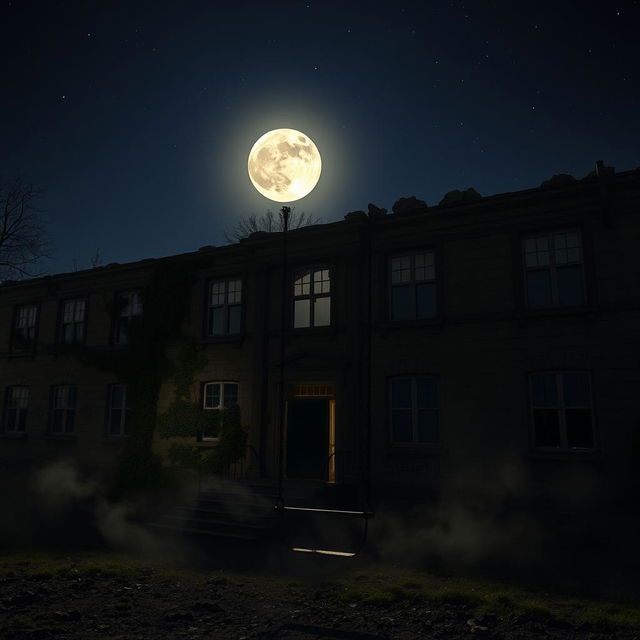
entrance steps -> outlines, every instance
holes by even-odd
[[[267,543],[275,537],[281,519],[275,510],[279,494],[277,481],[260,479],[233,481],[213,478],[202,482],[199,490],[192,500],[170,506],[164,513],[146,524],[153,529],[195,536],[199,538],[249,544]],[[324,482],[288,481],[283,492],[286,505],[323,505]]]

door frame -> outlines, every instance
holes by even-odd
[[[327,477],[323,480],[329,484],[336,484],[336,427],[335,408],[336,404],[335,391],[335,382],[328,382],[310,381],[308,382],[292,382],[287,385],[286,419],[285,432],[288,433],[288,403],[289,399],[325,399],[329,400],[328,414],[328,431],[327,454],[328,458],[327,465]]]

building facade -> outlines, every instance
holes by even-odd
[[[630,500],[630,486],[637,490],[640,455],[640,412],[636,395],[640,382],[640,170],[615,174],[601,167],[586,179],[496,196],[441,203],[437,207],[349,213],[343,221],[289,231],[284,275],[282,234],[258,233],[230,247],[204,247],[195,253],[0,284],[0,382],[2,389],[0,464],[11,475],[69,457],[88,470],[109,470],[129,436],[127,386],[116,374],[91,365],[79,355],[83,348],[106,354],[129,350],[131,324],[145,312],[144,292],[160,265],[175,265],[191,275],[181,331],[207,360],[190,385],[192,397],[206,412],[237,405],[250,434],[242,472],[253,477],[278,478],[282,377],[286,420],[283,442],[285,476],[346,485],[359,483],[365,475],[379,495],[410,494],[418,498],[452,492],[506,496],[515,500],[551,500],[580,504]],[[174,399],[175,381],[168,377],[162,385],[157,411],[164,412]],[[217,447],[217,434],[213,431],[182,440],[202,448]],[[172,441],[155,436],[154,447],[164,456]]]

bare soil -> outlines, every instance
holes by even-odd
[[[359,640],[378,638],[398,639],[499,638],[511,639],[556,638],[579,640],[616,639],[623,640],[640,639],[640,627],[608,622],[584,622],[579,601],[569,605],[562,616],[551,615],[548,610],[508,605],[493,614],[462,594],[450,591],[431,596],[421,588],[420,582],[389,570],[387,581],[384,567],[377,567],[374,578],[365,572],[310,578],[285,577],[274,571],[255,574],[223,570],[176,570],[125,559],[90,561],[74,556],[50,554],[46,556],[0,556],[0,638],[8,640],[39,639],[123,640],[162,639],[230,639],[239,640],[281,638],[302,640],[340,638]]]

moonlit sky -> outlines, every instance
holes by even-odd
[[[20,175],[47,188],[42,206],[53,249],[44,270],[53,273],[88,267],[97,248],[104,264],[192,251],[205,244],[224,244],[223,232],[240,216],[279,209],[255,191],[246,173],[247,154],[257,138],[270,129],[290,126],[312,137],[322,154],[323,173],[317,188],[294,207],[333,222],[371,202],[389,209],[399,197],[415,195],[434,206],[449,189],[475,187],[483,196],[533,187],[560,171],[583,177],[599,158],[620,171],[640,167],[640,1],[536,1],[312,2],[235,2],[134,0],[127,2],[3,0],[0,11],[0,55],[2,75],[0,175]]]

